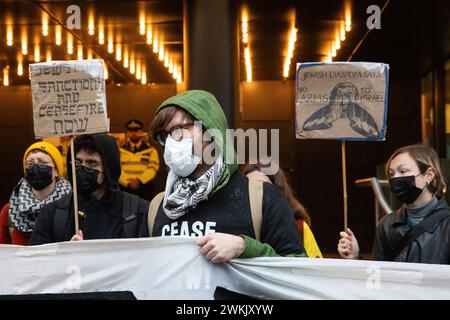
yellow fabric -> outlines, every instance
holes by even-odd
[[[315,238],[310,228],[307,223],[303,221],[303,236],[304,246],[308,257],[313,258],[323,258],[323,257],[315,239]]]
[[[121,166],[122,172],[119,181],[120,184],[126,187],[128,186],[130,180],[135,179],[139,179],[142,184],[145,184],[154,179],[159,168],[159,157],[156,148],[152,147],[136,153],[131,152],[123,148],[120,148],[121,158]]]
[[[65,172],[64,171],[64,165],[63,160],[61,154],[57,148],[53,145],[51,143],[45,142],[37,142],[33,144],[25,151],[23,158],[23,169],[25,174],[26,172],[26,165],[25,161],[29,153],[33,150],[38,150],[42,151],[46,153],[52,158],[58,172],[59,176],[64,176]]]

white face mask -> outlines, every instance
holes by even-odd
[[[192,173],[201,161],[201,157],[193,154],[193,139],[183,139],[179,141],[174,140],[169,134],[166,140],[164,152],[164,159],[167,166],[177,175],[184,177],[186,177]]]

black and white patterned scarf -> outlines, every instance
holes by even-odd
[[[181,177],[170,171],[169,171],[167,179],[163,205],[163,209],[168,218],[177,219],[186,213],[187,209],[195,208],[199,202],[206,200],[208,196],[218,183],[223,173],[225,168],[222,154],[220,154],[213,165],[201,176],[195,181],[193,181],[189,178]]]
[[[56,183],[54,191],[44,200],[38,200],[33,193],[29,184],[23,177],[13,192],[9,201],[9,218],[14,228],[18,229],[20,232],[28,234],[33,231],[39,211],[43,206],[56,201],[71,192],[71,186],[69,182],[63,178],[59,178]]]

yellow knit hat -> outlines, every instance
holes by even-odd
[[[33,144],[25,151],[23,158],[23,165],[24,173],[26,173],[26,165],[25,161],[29,153],[33,150],[37,150],[42,151],[46,153],[52,158],[58,172],[59,176],[64,176],[64,169],[63,160],[61,154],[57,148],[53,145],[51,143],[45,142],[37,142]]]

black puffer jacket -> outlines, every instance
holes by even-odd
[[[431,227],[425,232],[420,235],[394,259],[398,262],[424,263],[437,264],[450,264],[450,210],[447,203],[444,198],[441,198],[436,206],[429,215],[435,214],[438,212],[446,212],[448,217]],[[407,224],[407,215],[406,208],[401,208],[396,212],[388,215],[383,218],[378,227],[373,249],[373,259],[381,261],[391,261],[390,254],[393,250],[393,248],[408,231],[410,228]]]

